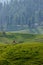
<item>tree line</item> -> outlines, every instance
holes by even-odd
[[[14,29],[18,29],[16,28],[17,25],[21,25],[21,28],[23,25],[27,25],[29,29],[36,28],[37,26],[43,25],[42,23],[43,23],[43,0],[11,0],[10,2],[7,1],[7,3],[5,1],[4,4],[0,3],[0,30],[9,30],[9,29],[12,30],[12,29],[14,30]],[[13,29],[13,28],[15,28]],[[24,29],[22,28],[22,29]]]

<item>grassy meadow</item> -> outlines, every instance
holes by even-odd
[[[0,32],[0,65],[43,65],[43,35],[41,34],[30,34],[24,33],[26,34],[22,33],[12,33],[8,32],[10,33],[7,32],[3,34],[4,33]],[[14,43],[14,41],[15,41],[15,42]]]

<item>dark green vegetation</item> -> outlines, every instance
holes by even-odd
[[[40,42],[38,43],[42,42],[43,44],[43,35],[41,34],[32,34],[24,33],[26,34],[22,33],[12,33],[8,32],[10,33],[5,32],[7,33],[2,32],[4,33],[0,32],[0,43],[7,43],[5,44],[9,43],[7,44],[11,43],[10,44],[14,42],[12,41],[16,41],[18,43],[30,42],[34,41],[32,42]]]
[[[0,34],[0,65],[43,65],[43,35],[34,34],[30,34],[18,33],[3,33],[5,34],[1,33]],[[15,40],[16,40],[17,44],[12,42]]]
[[[19,1],[18,0],[10,0],[10,2],[8,2],[8,0],[6,0],[6,2],[4,2],[4,5],[2,3],[0,3],[0,29],[2,31],[4,30],[4,31],[25,30],[25,29],[29,29],[31,33],[33,32],[34,34],[36,31],[38,34],[40,32],[43,33],[43,0],[19,0]],[[7,2],[7,3],[6,3]]]

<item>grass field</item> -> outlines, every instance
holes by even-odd
[[[39,34],[28,34],[24,33],[26,34],[22,33],[8,33],[4,34],[0,33],[0,65],[43,65],[43,35]],[[17,43],[13,43],[14,39]]]

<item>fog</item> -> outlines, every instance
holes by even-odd
[[[0,2],[5,3],[3,2],[11,1],[9,0],[0,0]]]

